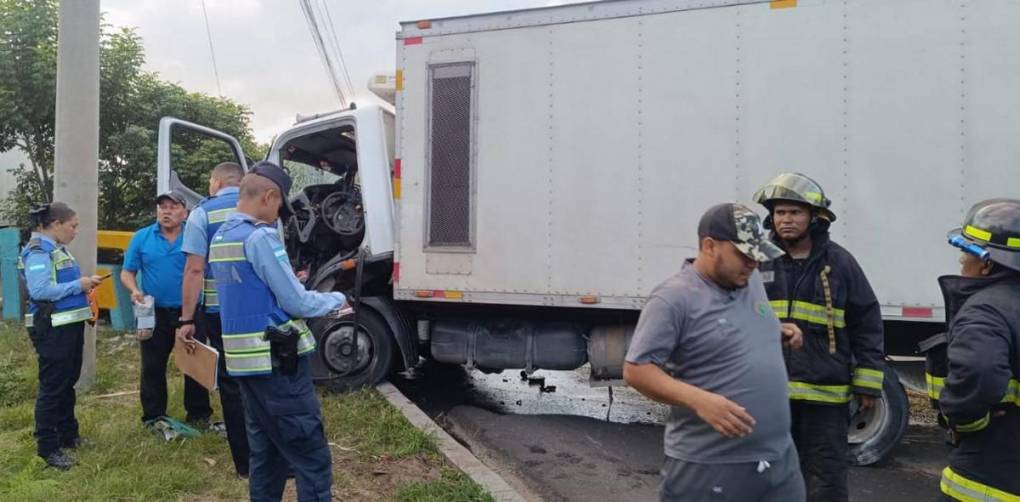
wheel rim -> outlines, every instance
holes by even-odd
[[[853,400],[850,407],[851,417],[848,429],[848,442],[851,444],[862,444],[877,436],[883,428],[888,419],[889,413],[887,399],[876,399],[875,405],[869,410],[865,411],[860,410],[856,400]]]
[[[330,328],[321,341],[322,359],[331,372],[338,376],[350,376],[363,372],[370,367],[374,357],[374,349],[371,338],[363,326],[358,330],[356,341],[353,336],[354,327],[352,323],[341,323]]]

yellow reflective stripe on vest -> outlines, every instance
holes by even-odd
[[[262,351],[268,353],[270,349],[270,342],[265,339],[265,332],[258,332],[253,333],[222,335],[224,347],[224,351],[231,354],[238,353],[252,353],[258,351]]]
[[[789,381],[788,386],[791,400],[798,400],[840,404],[849,402],[851,397],[851,390],[849,385],[822,385],[793,381]]]
[[[856,368],[854,371],[853,380],[852,382],[853,386],[881,390],[883,385],[884,378],[884,374],[882,371],[868,368]]]
[[[265,336],[265,332],[256,332],[254,333],[226,334],[222,335],[224,346],[224,354],[226,366],[229,373],[233,375],[242,375],[246,373],[264,373],[272,370],[271,345]],[[299,338],[297,344],[298,355],[303,355],[314,351],[316,347],[314,336],[303,320],[291,320],[276,327],[282,329],[293,327],[298,333]]]
[[[1006,395],[1001,402],[1011,402],[1016,405],[1020,407],[1020,380],[1011,379],[1008,384]]]
[[[89,320],[92,316],[92,312],[89,306],[84,307],[68,311],[52,313],[51,318],[51,326],[56,327]]]
[[[1020,495],[1009,493],[966,478],[952,470],[951,467],[946,467],[942,472],[940,486],[942,493],[964,502],[1020,502]]]
[[[300,336],[298,342],[298,354],[301,355],[314,351],[316,347],[314,337],[311,331],[303,320],[297,319],[299,320],[293,320],[287,323],[298,331]]]
[[[90,306],[62,312],[56,312],[51,314],[50,321],[52,327],[57,327],[91,319],[92,315]],[[30,313],[25,315],[24,323],[26,327],[33,327],[34,323],[34,315]]]
[[[939,400],[942,391],[945,385],[945,377],[938,377],[926,372],[925,374],[928,393],[929,398],[935,400]]]
[[[800,320],[824,326],[828,326],[828,321],[827,308],[823,305],[814,304],[809,302],[799,301],[790,302],[785,300],[775,300],[769,302],[779,318],[782,319],[786,318]],[[846,328],[845,311],[842,309],[833,308],[833,325],[837,328]]]
[[[227,369],[230,374],[235,376],[239,374],[252,373],[266,373],[272,371],[272,365],[270,355],[268,349],[264,352],[248,354],[227,354]]]
[[[202,304],[206,306],[219,306],[218,295],[215,279],[206,278],[204,279],[203,292],[203,299]]]
[[[945,386],[945,377],[938,377],[926,372],[925,376],[927,387],[928,397],[934,400],[939,400],[942,392]],[[1013,403],[1020,407],[1020,380],[1010,379],[1008,383],[1007,389],[1000,403]]]
[[[207,212],[207,220],[209,224],[221,223],[226,221],[232,213],[237,212],[235,207],[220,209]]]
[[[987,413],[984,417],[972,422],[961,424],[955,425],[955,430],[962,432],[976,432],[981,430],[987,427],[990,421],[990,417]]]
[[[209,251],[209,263],[220,262],[245,261],[244,246],[244,242],[228,242],[230,243],[211,244]]]

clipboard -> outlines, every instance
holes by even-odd
[[[218,366],[219,352],[214,348],[196,340],[196,348],[194,353],[188,354],[184,343],[175,343],[173,351],[175,363],[182,373],[190,377],[210,391],[218,391]]]

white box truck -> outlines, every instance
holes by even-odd
[[[294,268],[308,274],[308,288],[345,291],[360,299],[359,318],[311,323],[319,341],[315,375],[337,388],[374,384],[391,371],[414,367],[422,357],[486,369],[572,369],[590,363],[593,378],[618,379],[629,333],[650,290],[696,253],[696,221],[706,208],[721,201],[749,202],[755,189],[781,171],[802,171],[820,182],[834,201],[833,238],[855,254],[881,300],[889,354],[912,355],[918,340],[941,329],[944,313],[936,276],[956,271],[957,253],[945,243],[946,230],[959,224],[971,202],[994,196],[1020,197],[1014,177],[1020,139],[1020,3],[1014,1],[904,0],[620,0],[402,23],[396,37],[396,73],[371,80],[370,87],[394,106],[369,105],[303,118],[275,139],[267,159],[287,167],[296,181],[283,225]],[[900,438],[907,421],[906,397],[895,378],[886,378],[886,400],[873,413],[855,413],[850,432],[856,462],[869,464],[885,456]],[[187,130],[229,142],[238,162],[248,165],[239,144],[227,135],[168,117],[160,127],[159,190],[184,187],[172,166],[172,131]]]

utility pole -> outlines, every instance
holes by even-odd
[[[81,267],[83,274],[92,275],[96,269],[99,126],[99,74],[100,0],[61,0],[59,5],[58,56],[56,99],[54,199],[64,202],[77,212],[80,221],[78,236],[69,247]],[[95,328],[86,326],[82,373],[77,385],[80,390],[90,389],[95,379]]]

